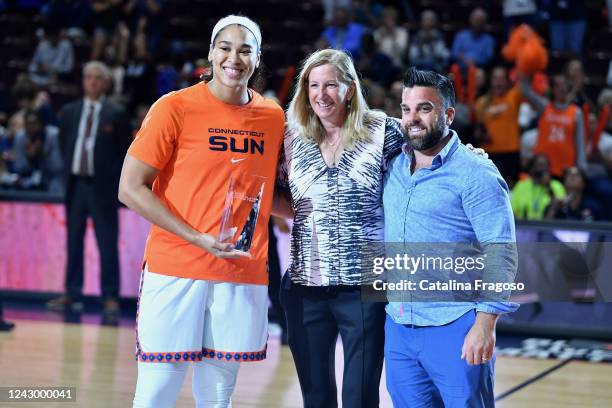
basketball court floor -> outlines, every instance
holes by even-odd
[[[133,320],[127,315],[109,325],[97,314],[82,314],[76,318],[49,311],[23,311],[9,307],[5,312],[7,319],[17,324],[13,332],[0,332],[0,386],[76,386],[76,403],[14,403],[0,402],[1,407],[131,407],[137,372],[137,366],[134,357],[134,333]],[[496,393],[498,407],[598,407],[612,407],[612,364],[568,360],[527,358],[499,356],[496,365]],[[268,359],[263,362],[242,364],[233,401],[233,407],[297,408],[302,406],[298,381],[289,348],[280,344],[277,326],[271,326],[271,334],[268,346]],[[176,407],[193,407],[190,388],[192,379],[187,377]],[[392,407],[383,376],[380,389],[381,407]],[[337,379],[342,377],[342,348],[339,341],[336,363]]]

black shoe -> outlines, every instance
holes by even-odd
[[[66,295],[62,295],[58,297],[50,300],[46,304],[47,309],[63,311],[67,309],[71,309],[75,311],[79,311],[83,309],[83,304],[81,301],[73,300],[70,296]]]
[[[10,331],[14,328],[15,324],[14,323],[5,321],[0,319],[0,331]]]
[[[119,301],[115,298],[108,298],[103,301],[103,312],[106,314],[118,314],[120,311],[120,305]]]

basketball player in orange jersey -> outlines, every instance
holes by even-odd
[[[138,377],[133,407],[168,407],[174,405],[189,364],[193,363],[193,393],[197,407],[229,407],[240,362],[262,360],[266,357],[267,327],[267,247],[268,221],[271,210],[275,172],[284,129],[284,113],[278,105],[248,88],[248,82],[259,65],[261,56],[261,34],[258,24],[245,17],[232,15],[221,19],[213,29],[208,59],[212,62],[212,79],[163,96],[152,106],[126,156],[119,189],[119,200],[153,223],[147,242],[137,314],[137,345]],[[235,211],[250,214],[259,210],[248,256],[218,238],[230,180],[237,186],[255,187],[260,192],[259,201],[241,200]]]
[[[584,128],[582,112],[578,106],[567,102],[568,88],[567,78],[560,73],[552,77],[551,85],[552,91],[552,101],[548,100],[535,94],[526,78],[521,80],[521,91],[524,96],[540,114],[540,119],[538,125],[538,136],[534,150],[534,154],[543,154],[547,156],[550,162],[550,172],[556,178],[561,179],[566,168],[576,165],[585,170],[587,164],[586,158]]]

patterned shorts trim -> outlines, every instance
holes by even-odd
[[[244,362],[255,362],[265,360],[267,352],[267,344],[265,348],[258,352],[228,352],[205,348],[200,351],[178,352],[143,352],[138,349],[135,357],[137,361],[144,362],[180,362],[201,361],[205,358],[227,361]]]
[[[267,355],[267,309],[268,295],[266,286],[219,283],[178,278],[148,272],[146,265],[141,277],[136,315],[136,341],[135,360],[139,362],[198,362],[204,359],[215,359],[221,361],[248,362],[263,361]],[[167,321],[171,321],[180,341],[170,337],[164,342]],[[205,303],[208,322],[203,321],[205,314],[195,306]],[[143,320],[142,310],[143,302],[147,302],[147,319]],[[247,319],[244,325],[236,326],[232,323],[241,318]],[[211,300],[215,297],[226,302],[217,302],[226,307],[219,307]],[[141,329],[147,329],[147,335],[143,340]],[[146,298],[148,293],[154,293],[155,297]],[[178,350],[158,352],[148,350],[163,350]],[[202,332],[195,327],[205,327]],[[250,350],[248,351],[224,351],[226,350]],[[207,343],[206,337],[214,339]]]

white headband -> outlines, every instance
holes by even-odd
[[[248,18],[246,17],[234,15],[230,15],[223,18],[217,22],[213,29],[211,37],[211,46],[214,42],[214,40],[218,33],[227,26],[236,24],[242,26],[251,32],[254,36],[256,40],[257,46],[259,51],[261,47],[262,38],[260,30],[257,24]]]

